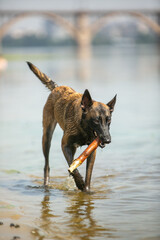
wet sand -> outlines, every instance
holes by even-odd
[[[25,240],[33,239],[33,233],[34,233],[33,229],[29,224],[25,223],[27,219],[25,217],[22,213],[23,212],[14,209],[14,207],[9,205],[9,203],[5,202],[0,202],[0,240],[4,240],[27,239]]]

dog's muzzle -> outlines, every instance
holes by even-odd
[[[111,138],[110,137],[106,138],[100,137],[99,135],[99,137],[101,141],[99,145],[101,148],[104,148],[106,144],[112,143],[111,142]],[[94,134],[96,138],[98,136],[96,132],[94,130]]]
[[[102,148],[104,148],[106,144],[107,144],[111,143],[111,139],[107,139],[106,141],[101,141],[100,145],[98,145]]]

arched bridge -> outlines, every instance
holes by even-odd
[[[1,0],[0,5],[1,8],[0,13],[1,17],[8,16],[8,20],[0,26],[0,39],[5,35],[12,25],[21,20],[28,17],[38,15],[43,16],[52,20],[58,25],[62,27],[74,38],[78,45],[82,47],[90,45],[93,38],[111,19],[118,17],[121,15],[127,15],[138,20],[143,22],[149,27],[156,33],[160,35],[160,0],[142,0],[141,1],[137,0],[131,2],[126,0],[120,0],[116,1],[104,0],[95,0],[89,1],[85,0],[67,0],[67,6],[66,4],[66,0],[50,0],[40,1],[40,3],[37,7],[36,1],[28,0],[25,7],[22,0],[14,0],[14,5],[12,0]],[[76,21],[74,23],[69,21],[65,17],[66,15],[75,16]],[[90,21],[90,15],[96,15],[100,16],[92,24]],[[158,23],[149,17],[148,14],[150,14],[158,16]]]
[[[63,17],[54,13],[50,12],[43,12],[31,11],[33,12],[28,12],[20,13],[15,15],[7,22],[0,27],[0,38],[1,38],[7,33],[11,26],[25,18],[30,16],[39,15],[43,16],[52,20],[57,24],[62,27],[75,39],[79,46],[85,46],[90,45],[91,41],[95,34],[101,30],[108,22],[110,19],[115,18],[122,15],[128,15],[132,17],[136,18],[143,22],[149,27],[156,33],[160,35],[160,25],[148,17],[141,13],[137,12],[131,12],[127,11],[123,12],[112,12],[105,15],[99,18],[95,22],[91,23],[89,23],[88,14],[84,13],[81,13],[77,14],[77,20],[75,25],[67,20]]]

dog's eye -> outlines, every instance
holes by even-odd
[[[97,119],[94,119],[94,123],[97,124],[99,124],[99,118],[95,118]]]
[[[111,123],[111,118],[110,117],[106,117],[106,123],[109,124]]]

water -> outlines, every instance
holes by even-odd
[[[21,231],[16,233],[23,239],[35,239],[39,240],[58,239],[91,240],[118,239],[160,239],[160,174],[160,150],[159,146],[160,138],[160,65],[159,49],[156,45],[124,46],[119,45],[107,47],[95,47],[90,56],[78,56],[73,48],[28,49],[12,50],[5,50],[9,60],[7,70],[1,73],[0,80],[0,174],[1,181],[0,220],[4,221],[4,226],[0,227],[1,239],[10,239],[13,234],[5,225],[13,221],[21,225]],[[117,101],[111,127],[112,143],[103,149],[98,149],[92,180],[92,194],[80,193],[75,187],[72,180],[68,177],[67,164],[61,151],[61,141],[62,133],[61,128],[57,128],[53,137],[50,157],[51,177],[51,186],[47,189],[43,189],[43,167],[44,163],[41,146],[42,125],[41,121],[43,107],[49,93],[28,68],[25,61],[31,61],[60,85],[67,85],[82,93],[88,87],[93,98],[99,101],[107,103],[117,93]],[[85,163],[79,168],[84,176]],[[78,156],[84,148],[80,148],[77,153]]]

